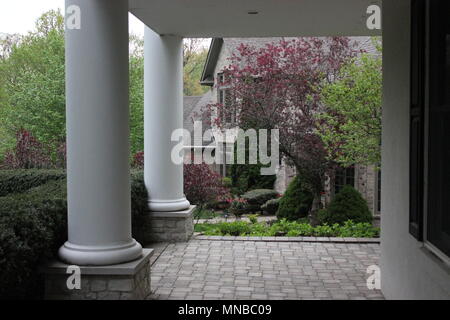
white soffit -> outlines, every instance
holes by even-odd
[[[129,0],[130,6],[130,12],[159,34],[168,34],[186,37],[254,37],[303,36],[331,36],[335,35],[362,36],[381,35],[381,30],[369,30],[366,25],[368,16],[367,9],[370,5],[377,4],[381,9],[381,0]],[[258,14],[248,14],[252,12]]]

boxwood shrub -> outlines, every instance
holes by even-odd
[[[0,298],[37,298],[42,297],[42,290],[43,286],[42,279],[38,271],[38,266],[47,259],[54,257],[58,248],[67,237],[66,220],[67,214],[66,191],[66,184],[64,179],[50,181],[40,186],[29,189],[26,193],[10,194],[0,199]]]
[[[334,223],[342,224],[349,220],[351,220],[357,223],[372,222],[372,217],[366,201],[356,189],[349,185],[345,185],[341,190],[332,200],[327,208],[320,211],[318,215],[319,223],[336,224]]]
[[[291,182],[282,198],[280,199],[279,206],[277,213],[277,217],[280,219],[297,220],[306,217],[310,211],[313,199],[313,195],[301,181],[302,180],[297,175]]]
[[[272,199],[267,201],[264,205],[261,206],[262,211],[270,215],[275,215],[278,210],[279,206],[280,198],[275,198],[277,199]]]
[[[14,182],[13,172],[1,172],[0,177],[10,176],[3,181],[8,181],[9,187],[2,190],[9,190],[7,195],[0,198],[0,299],[43,298],[43,280],[38,269],[46,260],[55,258],[58,248],[67,240],[67,205],[66,180],[64,171],[47,171],[25,173],[20,169],[17,176],[18,182]],[[133,235],[139,242],[139,237],[143,230],[141,220],[147,209],[147,193],[144,182],[142,171],[133,171],[131,175],[131,191],[133,230]],[[29,181],[27,186],[37,184],[41,181],[46,182],[38,186],[29,188],[21,185],[19,181]],[[49,177],[45,178],[47,172]],[[40,177],[35,179],[29,177]],[[16,191],[13,186],[17,186]]]
[[[66,175],[65,171],[59,170],[27,169],[29,170],[0,170],[0,197],[6,196],[11,193],[19,193],[46,183],[50,181],[56,180],[65,179]]]
[[[241,197],[247,201],[247,210],[248,212],[252,212],[261,211],[261,206],[263,205],[269,200],[277,198],[279,195],[277,191],[269,189],[256,189],[247,192]]]

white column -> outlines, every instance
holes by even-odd
[[[145,181],[149,194],[149,207],[151,211],[163,212],[178,211],[186,209],[190,206],[184,195],[183,186],[183,164],[178,165],[171,161],[171,149],[178,143],[170,141],[173,130],[183,128],[183,41],[182,37],[165,35],[160,36],[146,26],[145,31],[145,78],[144,85],[145,91],[144,114],[145,150]]]
[[[142,246],[131,237],[131,211],[130,194],[129,149],[128,62],[128,0],[107,1],[103,0],[66,0],[66,8],[73,9],[72,5],[79,6],[81,15],[80,29],[66,29],[66,83],[67,139],[68,211],[68,223],[69,239],[59,250],[60,258],[69,264],[86,265],[109,265],[133,260],[142,256]]]

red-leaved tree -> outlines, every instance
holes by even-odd
[[[291,40],[282,40],[259,49],[242,43],[230,58],[230,65],[225,68],[223,82],[218,85],[228,88],[226,104],[209,105],[207,115],[213,115],[211,124],[226,128],[225,119],[235,118],[236,122],[232,124],[245,129],[278,129],[280,154],[294,166],[303,179],[307,181],[315,195],[313,213],[318,207],[326,173],[330,168],[330,163],[327,159],[323,143],[316,133],[316,114],[324,109],[320,101],[321,87],[326,83],[330,83],[336,78],[341,67],[358,53],[352,47],[348,37],[332,37],[328,38],[298,38]],[[237,114],[230,116],[230,112]]]
[[[223,201],[228,195],[229,197],[230,190],[224,186],[222,177],[211,169],[209,165],[204,163],[200,164],[184,164],[184,191],[187,199],[192,203],[201,207],[206,204],[217,201]],[[143,169],[144,167],[144,152],[138,152],[133,157],[133,167]]]
[[[229,195],[229,189],[224,186],[221,176],[210,168],[208,164],[203,163],[201,164],[184,164],[184,191],[187,199],[193,204],[199,205],[201,207],[206,204],[209,203],[222,200]]]
[[[48,154],[48,152],[41,143],[34,138],[30,132],[24,129],[20,129],[16,134],[16,145],[12,151],[6,152],[2,167],[6,169],[20,169],[43,168],[47,168],[52,166],[51,160]]]

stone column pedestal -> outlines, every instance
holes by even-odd
[[[193,234],[194,228],[193,213],[195,209],[195,206],[190,206],[189,209],[180,211],[168,212],[158,212],[150,211],[142,218],[141,223],[142,233],[140,237],[144,243],[165,242],[185,242],[189,240]]]
[[[131,262],[121,264],[105,266],[80,266],[80,272],[81,288],[70,290],[67,285],[68,278],[73,276],[73,272],[67,273],[69,265],[58,261],[51,262],[41,270],[45,275],[45,299],[50,300],[142,300],[148,297],[151,293],[150,284],[150,258],[153,253],[153,249],[143,249],[143,253],[142,257]]]

